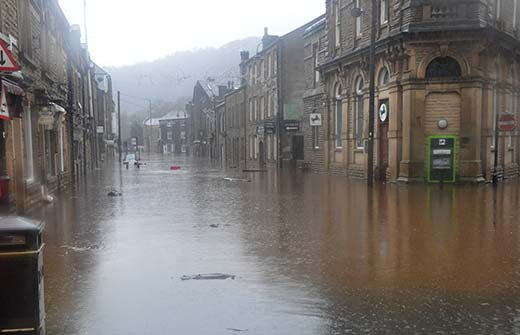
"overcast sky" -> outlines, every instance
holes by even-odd
[[[325,0],[151,0],[142,1],[132,0],[87,0],[87,19],[89,46],[94,61],[103,66],[114,66],[127,65],[143,61],[150,61],[180,51],[210,46],[218,47],[228,42],[250,36],[261,36],[266,25],[271,34],[282,35],[317,17],[325,11]],[[83,24],[83,0],[59,0],[60,4],[71,24]]]

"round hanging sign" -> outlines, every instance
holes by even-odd
[[[389,113],[388,108],[386,103],[382,103],[379,109],[379,117],[381,121],[381,122],[385,122],[388,118]]]

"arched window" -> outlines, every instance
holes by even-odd
[[[342,137],[341,139],[342,131],[342,112],[342,87],[340,83],[336,83],[335,96],[335,120],[336,124],[335,125],[336,148],[342,148]]]
[[[385,66],[380,72],[379,77],[378,84],[379,82],[379,88],[388,84],[390,80],[390,77],[389,72]]]
[[[438,57],[431,61],[426,70],[426,79],[437,78],[452,78],[461,77],[462,73],[461,68],[458,62],[454,58],[450,57]]]
[[[356,134],[356,148],[360,149],[364,148],[363,134],[364,130],[364,100],[363,96],[364,82],[361,76],[356,80],[355,89],[355,94],[356,98],[355,101],[356,123],[355,136]]]

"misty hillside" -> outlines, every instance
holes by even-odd
[[[122,94],[122,112],[134,112],[143,110],[147,103],[127,96],[134,96],[150,98],[156,103],[160,101],[183,103],[187,99],[191,99],[193,87],[197,80],[210,78],[214,78],[217,82],[225,84],[229,81],[238,82],[240,55],[240,51],[247,50],[254,54],[260,41],[257,37],[244,38],[246,39],[231,42],[219,48],[209,48],[178,52],[174,54],[152,62],[141,63],[130,66],[107,68],[113,79],[114,95],[119,89]]]

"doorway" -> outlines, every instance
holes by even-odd
[[[265,142],[261,141],[259,143],[259,166],[262,170],[264,168],[266,164],[265,157],[265,152],[264,143]]]
[[[304,136],[303,136],[297,135],[299,136],[294,136],[292,137],[293,141],[293,157],[295,161],[303,161],[304,159]]]
[[[381,101],[379,113],[379,143],[378,176],[378,180],[382,182],[387,182],[387,173],[389,165],[389,142],[388,138],[389,124],[388,101]]]

